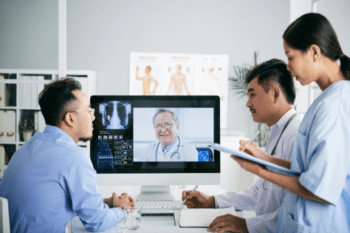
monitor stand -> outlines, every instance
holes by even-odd
[[[136,200],[139,201],[171,201],[175,200],[175,197],[171,194],[170,187],[169,185],[157,185],[153,186],[149,185],[151,186],[141,186],[140,194],[137,196]]]

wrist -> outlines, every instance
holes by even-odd
[[[125,208],[125,206],[121,205],[117,204],[119,205],[115,205],[114,207],[119,208],[122,212]]]
[[[215,200],[214,196],[210,196],[209,199],[209,206],[207,207],[211,208],[215,208]]]

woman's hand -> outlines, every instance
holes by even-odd
[[[255,143],[253,142],[249,144],[247,140],[240,140],[240,145],[239,150],[240,150],[257,158],[267,161],[269,161],[269,157],[271,157],[272,156],[268,154],[263,150]]]
[[[243,169],[249,172],[259,176],[261,169],[265,169],[260,165],[256,163],[248,161],[249,160],[242,159],[233,155],[231,155],[231,158],[235,160],[240,166]]]

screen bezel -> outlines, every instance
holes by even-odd
[[[98,121],[94,120],[94,124],[93,137],[90,144],[90,157],[97,174],[103,174],[120,173],[125,174],[129,173],[136,174],[183,173],[220,173],[220,152],[214,150],[214,162],[135,162],[131,165],[117,165],[117,169],[96,169],[95,148],[98,135],[101,127],[97,125]],[[99,103],[109,101],[128,101],[133,102],[138,101],[138,103],[145,103],[143,107],[162,108],[182,107],[180,108],[193,107],[204,107],[206,104],[213,107],[214,113],[214,143],[220,143],[220,98],[217,96],[135,96],[95,95],[90,98],[91,107],[95,109],[95,118],[100,117],[98,109]],[[166,106],[158,104],[161,102],[166,102]]]

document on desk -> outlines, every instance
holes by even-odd
[[[214,219],[219,216],[229,214],[236,215],[236,210],[232,207],[230,208],[208,209],[198,208],[200,209],[182,209],[180,213],[180,221],[179,223],[180,227],[185,228],[207,228]]]
[[[260,159],[252,156],[241,151],[236,150],[228,148],[226,148],[218,144],[212,144],[208,146],[216,150],[222,151],[227,153],[232,154],[240,158],[244,159],[266,166],[268,170],[272,171],[273,172],[291,176],[300,176],[300,173],[296,172],[286,168]]]

